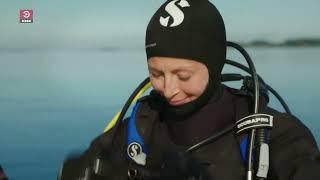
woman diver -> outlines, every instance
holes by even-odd
[[[299,120],[289,113],[281,113],[268,106],[268,96],[262,93],[253,95],[261,89],[250,88],[234,89],[222,84],[222,70],[227,61],[226,56],[227,45],[225,28],[223,20],[216,7],[207,0],[168,0],[156,12],[151,19],[146,31],[146,51],[149,76],[153,89],[149,95],[139,99],[133,109],[131,116],[123,121],[119,121],[116,125],[94,140],[88,150],[80,156],[66,159],[58,179],[70,180],[77,179],[109,179],[137,179],[146,180],[179,179],[184,180],[188,179],[203,180],[223,179],[227,180],[258,179],[287,180],[320,179],[320,158],[319,150],[313,136],[307,127]],[[258,76],[254,76],[251,80],[256,85]]]

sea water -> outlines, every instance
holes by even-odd
[[[18,180],[22,179],[39,180],[56,179],[58,171],[64,158],[71,153],[79,153],[88,147],[92,139],[101,133],[106,125],[113,116],[123,105],[125,101],[138,84],[148,75],[145,57],[143,50],[130,51],[122,50],[109,52],[105,51],[79,51],[75,50],[69,51],[33,51],[20,52],[0,52],[0,163],[12,180]],[[307,125],[313,133],[318,143],[320,143],[320,124],[318,119],[320,103],[320,70],[320,48],[249,48],[248,51],[256,66],[257,71],[264,79],[270,85],[284,98],[294,115]],[[233,50],[229,50],[228,58],[245,64],[245,61],[240,54]],[[271,97],[270,105],[283,112],[283,110],[275,98]],[[227,65],[223,72],[242,72]],[[229,84],[233,87],[238,84]]]

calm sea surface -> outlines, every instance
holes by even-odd
[[[0,52],[0,162],[12,180],[29,179],[34,180],[55,179],[59,168],[65,156],[73,152],[79,152],[87,147],[92,139],[101,133],[107,123],[113,116],[116,111],[120,109],[126,99],[137,85],[147,76],[145,55],[142,51],[96,52],[89,51],[79,52],[75,51],[69,52],[65,51],[55,52]],[[320,124],[319,120],[320,94],[320,48],[281,48],[277,49],[253,48],[248,50],[254,60],[257,71],[264,79],[268,83],[281,94],[295,115],[299,118],[310,128],[317,140],[320,144]],[[244,59],[237,52],[230,50],[228,57],[239,62],[245,63]],[[281,111],[281,106],[273,97],[270,104]],[[224,72],[241,72],[226,65]]]

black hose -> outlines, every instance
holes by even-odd
[[[231,66],[237,67],[242,70],[250,74],[251,73],[249,68],[235,61],[227,59],[226,62],[226,64],[233,65]],[[261,81],[264,85],[265,83],[265,82],[262,77],[257,74],[259,81]]]
[[[235,125],[231,125],[221,131],[211,136],[196,144],[188,148],[185,152],[192,152],[202,147],[203,146],[210,144],[210,143],[226,134],[234,130]]]
[[[285,110],[288,114],[292,114],[288,106],[283,99],[272,87],[267,84],[265,84],[267,88],[279,101]]]
[[[134,91],[130,96],[126,102],[123,108],[122,109],[120,114],[116,125],[120,124],[122,121],[126,113],[132,102],[141,89],[148,83],[150,82],[149,76],[148,78],[147,78],[141,83],[140,84]]]
[[[239,45],[233,42],[229,42],[228,40],[227,45],[227,46],[235,48],[237,50],[243,55],[249,66],[251,77],[252,75],[254,86],[254,113],[258,113],[259,99],[259,87],[258,79],[255,67],[253,63],[251,58],[244,48],[243,48]]]
[[[185,152],[192,152],[197,150],[202,147],[211,143],[215,140],[221,137],[230,132],[234,129],[235,125],[231,125],[221,131],[214,134],[207,138],[192,146],[188,148]],[[221,79],[222,82],[231,81],[238,81],[244,79],[244,76],[240,75],[242,74],[229,73],[227,74],[222,74]],[[273,89],[268,85],[266,84],[264,84],[268,90],[270,90],[275,96],[283,106],[287,113],[290,113],[290,111],[286,104],[280,95]],[[246,71],[246,70],[236,64],[235,66]],[[263,81],[262,78],[259,78],[260,82]],[[241,64],[239,64],[246,68],[249,69]],[[234,61],[228,60],[232,62]]]
[[[255,67],[251,59],[251,58],[244,48],[243,48],[239,45],[233,42],[227,42],[227,46],[233,47],[234,48],[240,52],[244,57],[248,64],[250,71],[250,73],[253,79],[254,91],[254,109],[253,113],[257,115],[259,108],[259,83],[258,78]],[[256,133],[256,129],[252,129],[249,136],[250,138],[249,148],[248,155],[248,164],[247,168],[248,172],[247,178],[250,179],[252,178],[253,166],[252,162],[252,158],[253,150],[254,150],[255,140],[257,140],[256,144],[257,146],[255,147],[260,147],[260,144],[265,142],[265,131],[262,129],[257,129]],[[256,154],[258,158],[260,153],[259,148],[256,148]]]
[[[263,83],[266,87],[279,101],[283,107],[286,112],[286,113],[291,114],[292,114],[291,111],[288,106],[283,99],[272,87],[265,83],[261,76],[258,74],[257,74],[259,81]],[[226,60],[226,64],[232,65],[233,66],[239,68],[248,73],[250,73],[250,69],[247,67],[237,62],[230,60]],[[229,81],[231,81],[230,79]]]

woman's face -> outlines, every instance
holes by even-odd
[[[174,58],[164,57],[153,57],[148,60],[148,64],[149,74],[152,85],[154,89],[161,93],[167,100],[170,105],[177,106],[190,102],[196,99],[203,93],[207,86],[209,78],[208,68],[203,64],[199,62],[191,60]]]

